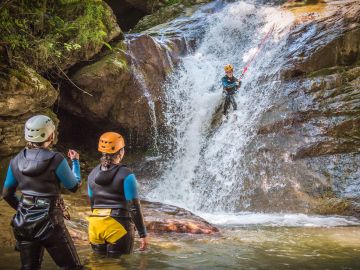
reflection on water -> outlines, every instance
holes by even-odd
[[[92,254],[88,246],[78,246],[79,253],[87,269],[202,269],[272,269],[276,270],[289,269],[312,269],[316,270],[325,269],[333,270],[344,269],[360,269],[360,227],[299,228],[289,227],[276,227],[251,226],[236,228],[237,227],[228,228],[222,227],[220,235],[213,236],[183,235],[177,234],[152,236],[149,250],[143,253],[137,252],[131,256],[125,256],[116,259]],[[0,253],[3,269],[19,269],[19,263],[18,254],[7,248]],[[55,267],[48,256],[44,261],[44,269],[52,269]]]

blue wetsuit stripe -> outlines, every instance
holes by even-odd
[[[11,166],[9,166],[7,172],[6,178],[4,184],[4,188],[9,189],[9,188],[13,188],[17,187],[18,183],[14,176],[13,172],[12,171]]]
[[[72,162],[72,171],[74,175],[78,182],[80,182],[81,178],[81,174],[79,160],[75,159],[73,159]]]
[[[88,197],[91,198],[93,197],[93,192],[89,184],[87,186]]]
[[[134,174],[131,174],[127,176],[124,181],[124,191],[126,200],[130,200],[137,199],[138,197],[138,186],[136,178]]]
[[[72,189],[77,185],[80,180],[80,178],[78,182],[77,178],[72,171],[66,160],[64,159],[59,165],[56,170],[55,172],[58,178],[63,185],[66,189]],[[80,176],[80,174],[78,171],[78,176]]]

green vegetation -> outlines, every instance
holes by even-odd
[[[110,10],[105,6],[101,0],[41,0],[37,1],[27,0],[12,0],[0,3],[0,31],[2,34],[0,40],[0,53],[3,52],[2,63],[6,58],[11,65],[22,63],[29,65],[39,72],[43,72],[54,67],[54,62],[61,63],[65,62],[70,58],[72,54],[78,53],[86,54],[88,50],[103,44],[109,46],[105,41],[108,32],[111,26],[109,20],[111,17]]]
[[[167,22],[181,15],[186,13],[185,12],[189,8],[199,4],[209,2],[209,0],[203,0],[199,1],[193,0],[164,0],[165,5],[153,13],[142,18],[132,31],[133,32],[140,32],[146,30],[150,28]]]
[[[181,1],[179,0],[167,0],[166,3],[167,7],[168,6],[179,3]]]

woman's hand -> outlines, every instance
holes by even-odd
[[[143,238],[140,238],[140,249],[138,250],[142,251],[145,251],[147,249],[148,243],[148,238],[147,236]]]
[[[79,153],[74,150],[70,149],[69,149],[68,153],[68,157],[72,160],[76,159],[79,160]]]

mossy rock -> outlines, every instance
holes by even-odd
[[[140,32],[161,24],[168,22],[177,17],[183,14],[185,14],[188,8],[195,5],[205,3],[210,1],[208,0],[173,0],[171,1],[167,1],[167,5],[161,8],[152,14],[144,17],[134,28],[131,32]]]
[[[8,58],[7,61],[12,65],[24,63],[41,73],[53,70],[60,72],[60,69],[66,69],[80,61],[89,59],[99,52],[104,45],[115,37],[119,35],[121,31],[111,9],[102,0],[91,0],[87,1],[77,0],[63,0],[59,1],[51,0],[34,1],[26,0],[24,1],[12,1],[6,4],[0,11],[0,32],[2,33],[1,42],[6,49]]]
[[[84,67],[74,74],[72,77],[76,82],[80,77],[87,76],[95,76],[100,77],[104,75],[104,73],[109,73],[109,71],[112,71],[111,74],[117,74],[128,70],[128,65],[125,53],[125,50],[123,42],[121,42],[114,47],[113,51],[99,60],[92,64]]]

